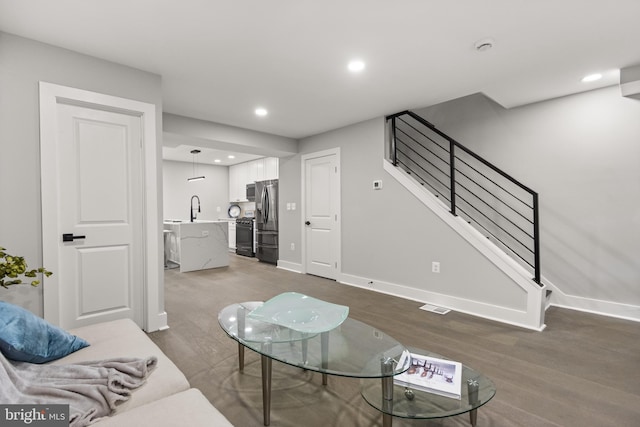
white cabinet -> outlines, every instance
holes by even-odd
[[[272,157],[268,157],[255,160],[247,163],[249,170],[249,178],[255,178],[249,182],[268,180],[274,179],[278,179],[278,158]]]
[[[251,161],[246,163],[248,169],[247,174],[248,183],[250,183],[263,180],[263,174],[262,159],[256,159],[258,160]]]
[[[272,157],[268,157],[246,162],[248,169],[247,176],[250,182],[260,181],[274,179],[278,179],[278,158]]]
[[[229,201],[236,202],[247,201],[246,196],[246,185],[253,182],[274,179],[278,179],[278,175],[279,159],[274,157],[268,157],[233,165],[229,167]]]
[[[279,173],[278,174],[279,168],[279,159],[275,157],[264,158],[264,179],[278,179]]]
[[[228,233],[229,249],[231,249],[235,250],[236,248],[236,222],[234,221],[229,221],[228,226]]]
[[[249,168],[247,163],[240,163],[240,164],[229,166],[229,201],[247,201],[246,196],[246,184],[249,182],[248,175]]]

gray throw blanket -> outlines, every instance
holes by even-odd
[[[158,364],[155,356],[144,359],[132,358],[118,358],[64,365],[40,365],[23,362],[8,361],[0,352],[0,404],[70,404],[70,425],[74,427],[85,426],[112,413],[118,403],[124,402],[130,398],[132,390],[144,384],[148,376]]]

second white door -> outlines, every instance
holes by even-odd
[[[339,152],[325,152],[308,155],[303,158],[305,190],[304,202],[305,264],[305,269],[307,273],[331,279],[337,279],[340,258],[339,219]]]

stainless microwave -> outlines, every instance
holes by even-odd
[[[246,197],[248,201],[255,201],[255,183],[251,183],[246,185]]]

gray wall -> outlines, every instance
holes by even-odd
[[[177,219],[188,220],[190,215],[190,204],[192,195],[197,195],[201,203],[201,212],[197,214],[197,219],[206,220],[215,220],[228,217],[229,196],[228,167],[203,164],[199,164],[197,168],[198,175],[204,175],[206,179],[191,182],[187,182],[187,178],[193,176],[193,164],[185,162],[163,160],[163,200],[164,206],[163,219]],[[194,201],[194,208],[198,203]]]
[[[151,103],[157,106],[158,161],[161,162],[162,108],[161,83],[160,76],[105,61],[56,47],[0,32],[0,186],[2,190],[2,200],[0,204],[0,245],[9,249],[11,253],[24,256],[31,267],[41,266],[42,259],[39,135],[39,93],[38,82],[43,81]],[[29,286],[14,286],[11,290],[0,289],[0,299],[17,303],[40,315],[43,311],[42,289]],[[161,182],[161,170],[159,166],[158,181]],[[160,293],[162,299],[163,291],[161,286]]]
[[[283,203],[295,201],[301,207],[301,155],[339,146],[341,157],[342,256],[342,273],[376,281],[381,281],[427,291],[440,293],[506,307],[523,308],[525,304],[525,294],[474,249],[407,191],[384,172],[382,164],[384,145],[384,120],[379,118],[300,140],[300,154],[280,161],[280,208],[283,213],[280,231],[280,261],[301,264],[301,210],[291,211],[283,210]],[[440,261],[441,274],[431,273],[430,266],[432,261]],[[383,190],[372,190],[372,180],[383,179]],[[297,251],[288,250],[292,242],[296,244]]]
[[[506,110],[482,95],[477,94],[417,111],[443,131],[514,176],[540,194],[541,212],[542,274],[567,295],[640,306],[640,175],[640,101],[620,96],[620,89],[615,86],[517,108]]]
[[[301,229],[300,225],[302,220],[300,214],[301,204],[301,171],[300,164],[301,160],[300,155],[279,158],[279,193],[278,197],[279,207],[279,260],[281,260],[295,264],[301,264]],[[297,210],[286,210],[286,203],[295,202],[297,206]],[[290,251],[291,243],[294,243],[296,250]]]

